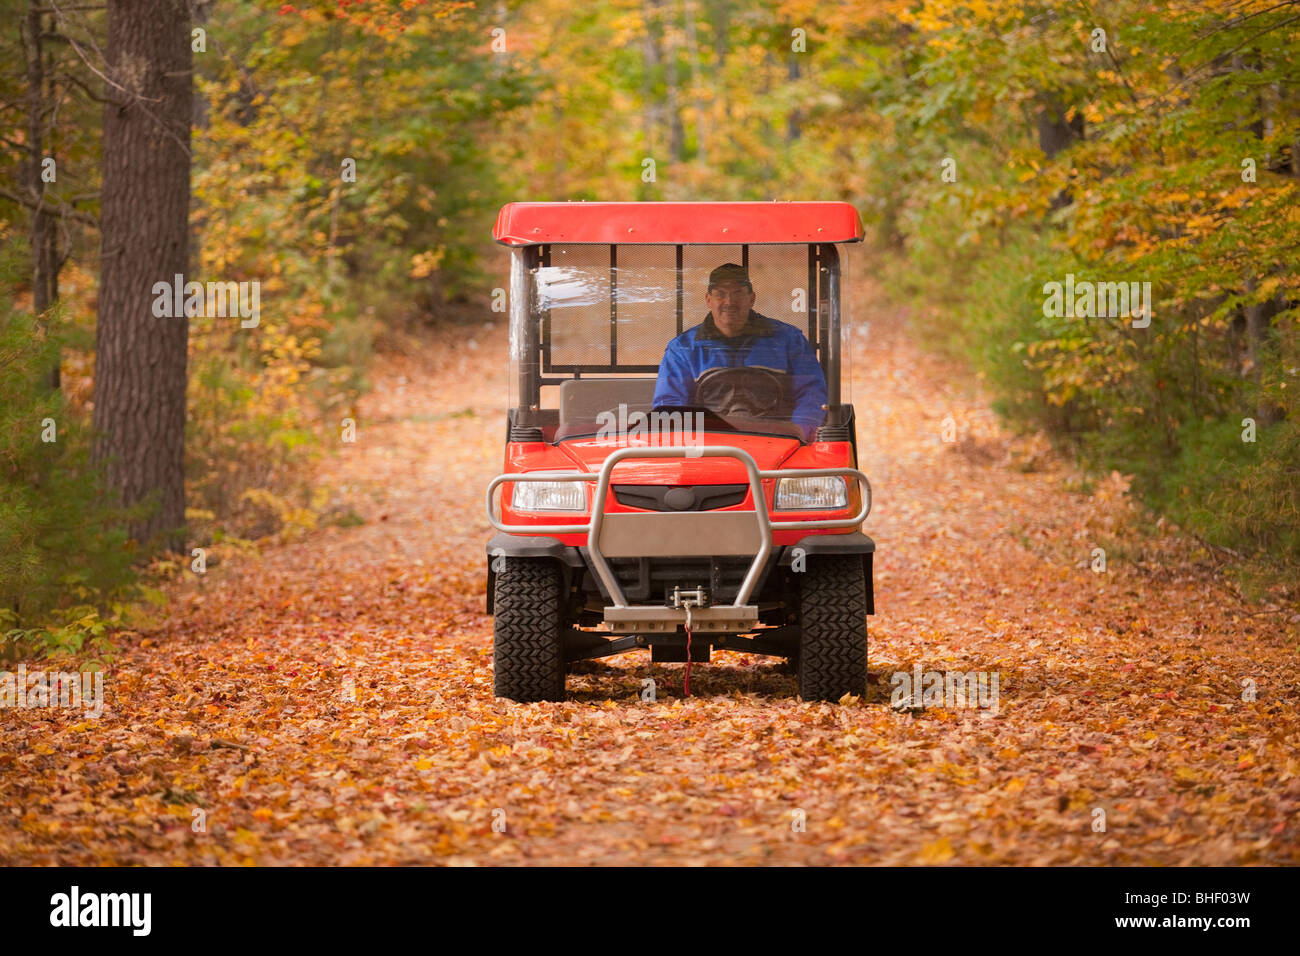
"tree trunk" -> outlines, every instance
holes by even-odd
[[[1037,115],[1037,129],[1039,144],[1046,157],[1051,159],[1074,142],[1083,138],[1084,126],[1082,114],[1078,112],[1072,120],[1066,120],[1066,112],[1056,95],[1050,93],[1041,95],[1043,103]]]
[[[770,51],[765,51],[760,70],[761,80],[757,99],[766,106],[759,114],[758,124],[760,141],[766,145],[773,142],[773,129],[768,110],[770,106],[770,97],[772,86],[771,77],[773,70],[774,60]],[[762,161],[759,174],[762,180],[770,186],[775,175],[772,160],[772,154],[770,150],[765,149],[762,155]],[[771,199],[775,197],[769,192],[765,197]]]
[[[658,160],[654,153],[658,140],[657,135],[659,108],[655,90],[660,59],[655,22],[658,15],[658,0],[643,0],[643,12],[645,33],[643,40],[643,79],[642,83],[643,131],[647,155]]]
[[[45,203],[46,184],[42,178],[45,100],[45,80],[41,38],[43,33],[42,16],[37,0],[29,0],[24,26],[24,51],[26,56],[27,102],[27,163],[25,169],[26,186],[32,202],[29,239],[32,268],[33,313],[43,329],[47,327],[47,318],[42,318],[57,298],[57,286],[54,280],[54,219]],[[47,386],[56,390],[61,386],[58,360],[47,377]]]
[[[1265,366],[1276,363],[1273,345],[1272,319],[1280,309],[1275,298],[1247,305],[1244,309],[1248,354],[1251,365],[1251,377],[1258,388],[1265,380]],[[1237,102],[1247,105],[1249,111],[1244,118],[1244,123],[1260,144],[1271,140],[1274,130],[1273,114],[1275,105],[1267,87],[1257,87],[1255,98],[1243,98]],[[1266,401],[1262,392],[1256,404],[1255,417],[1259,425],[1271,425],[1281,420],[1283,410]],[[1262,68],[1261,57],[1256,50],[1232,57],[1232,71],[1238,72],[1247,70],[1258,73]],[[1251,275],[1246,278],[1246,292],[1253,294],[1258,285],[1259,277]],[[1266,155],[1264,166],[1271,170],[1281,171],[1282,163],[1274,164]]]
[[[801,123],[802,117],[800,108],[796,105],[791,108],[787,120],[786,141],[787,145],[793,144],[801,136]],[[801,77],[799,59],[800,53],[792,51],[787,54],[787,80],[797,88],[797,84]]]
[[[684,8],[685,36],[689,68],[689,86],[691,101],[694,107],[696,127],[696,161],[701,165],[707,165],[707,146],[708,124],[704,103],[699,94],[701,80],[699,55],[696,28],[696,10],[694,0],[685,0]]]
[[[62,251],[60,245],[60,224],[58,213],[51,215],[46,233],[47,248],[46,255],[47,294],[50,307],[57,305],[60,299],[59,278],[62,269],[72,250],[71,240]],[[54,52],[47,48],[45,52],[44,76],[46,84],[45,102],[53,105],[47,139],[48,148],[52,156],[60,155],[57,140],[58,127],[55,122],[61,100],[58,73]],[[49,371],[47,382],[52,391],[61,390],[61,354],[56,353],[53,364]],[[38,0],[32,0],[33,5],[38,5]]]
[[[1250,378],[1259,387],[1264,379],[1264,366],[1276,361],[1272,347],[1272,319],[1278,310],[1276,299],[1269,299],[1262,302],[1248,304],[1244,308],[1247,350],[1250,367]],[[1281,421],[1283,410],[1268,402],[1261,395],[1256,404],[1255,417],[1259,425],[1270,425]],[[1249,276],[1245,283],[1247,293],[1253,293],[1259,282],[1254,276]]]
[[[557,98],[552,107],[552,128],[558,134],[553,137],[554,148],[553,179],[554,185],[551,194],[557,199],[569,196],[567,185],[566,140],[566,118],[564,108],[561,100]]]
[[[188,256],[189,269],[197,280],[202,278],[202,223],[195,222],[190,224]],[[202,137],[209,128],[211,123],[211,104],[207,98],[193,93],[192,99],[191,132],[197,131]],[[202,28],[206,30],[216,0],[191,0],[190,8],[192,16],[191,29]]]
[[[1067,120],[1066,112],[1057,96],[1053,93],[1039,94],[1042,103],[1036,117],[1037,134],[1040,148],[1049,160],[1084,136],[1084,122],[1082,113],[1076,113],[1072,120]],[[1050,207],[1053,211],[1072,203],[1070,188],[1064,188],[1053,198]]]
[[[712,10],[712,17],[715,41],[715,51],[718,67],[718,74],[722,74],[729,49],[730,17],[730,0],[714,0]],[[719,82],[717,91],[722,92],[722,86]]]
[[[672,0],[667,14],[664,18],[663,31],[666,95],[666,109],[668,116],[670,157],[674,163],[680,163],[684,155],[685,137],[680,108],[678,58],[677,46],[674,37],[672,10]]]
[[[150,502],[150,512],[129,522],[129,534],[148,549],[160,545],[178,550],[184,547],[184,439],[186,412],[187,317],[155,317],[153,284],[172,281],[187,268],[192,91],[189,7],[185,0],[108,0],[106,53],[108,84],[103,128],[102,267],[99,295],[94,403],[95,457],[106,465],[107,488],[115,502],[128,506]]]
[[[730,0],[713,0],[711,21],[713,25],[715,58],[713,92],[715,100],[720,104],[719,109],[714,111],[714,116],[720,115],[730,119],[730,108],[726,72],[731,24],[730,19]]]

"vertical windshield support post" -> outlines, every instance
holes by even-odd
[[[611,244],[609,273],[610,283],[610,321],[609,334],[610,366],[617,366],[617,307],[618,297],[617,274],[617,246]]]
[[[510,339],[515,342],[517,335],[520,352],[515,356],[519,367],[519,425],[532,424],[535,416],[531,413],[540,406],[540,390],[538,361],[539,351],[538,345],[539,321],[533,310],[532,297],[536,289],[536,270],[543,263],[545,254],[542,247],[525,247],[523,251],[522,274],[516,282],[512,276],[510,307]],[[550,313],[547,309],[541,321],[548,321]]]
[[[820,258],[822,262],[821,283],[818,306],[820,330],[823,346],[823,367],[827,381],[828,405],[834,410],[841,402],[840,374],[841,369],[840,272],[840,259],[837,248],[830,244],[822,244]]]
[[[816,326],[818,313],[817,305],[818,299],[818,245],[809,243],[808,250],[808,261],[807,282],[805,292],[805,306],[808,318],[807,336],[809,341],[818,352],[824,351],[816,340],[817,332]]]
[[[683,333],[684,304],[683,271],[683,246],[679,244],[675,246],[676,278],[676,329],[678,336]]]

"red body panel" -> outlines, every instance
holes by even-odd
[[[760,469],[856,467],[850,442],[816,442],[802,446],[794,439],[768,436],[704,433],[701,444],[739,447],[753,456]],[[508,443],[503,472],[511,474],[539,471],[570,471],[597,472],[610,452],[622,447],[658,445],[656,441],[583,438],[552,445],[542,442]],[[616,466],[610,484],[686,485],[747,483],[745,467],[738,460],[723,458],[625,460]],[[590,514],[515,512],[510,506],[513,485],[506,483],[501,486],[501,518],[504,524],[520,526],[511,533],[527,534],[527,526],[587,522]],[[852,484],[848,510],[826,511],[771,512],[774,481],[764,480],[763,485],[771,520],[849,518],[861,505],[856,486]],[[792,545],[810,534],[846,534],[854,528],[773,532],[774,545]],[[572,534],[554,535],[567,546],[586,546],[585,530]],[[618,503],[611,490],[607,497],[606,513],[639,511]],[[753,497],[748,495],[744,502],[721,511],[753,511]],[[595,489],[595,481],[587,483],[589,496]]]
[[[627,202],[567,202],[563,203],[508,203],[500,211],[492,234],[502,244],[516,246],[558,243],[583,244],[695,244],[816,243],[858,242],[865,234],[855,206],[840,202]]]

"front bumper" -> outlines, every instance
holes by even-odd
[[[549,558],[564,566],[570,576],[582,576],[588,573],[600,584],[593,565],[584,553],[586,549],[565,544],[556,538],[536,535],[517,535],[501,532],[494,535],[486,544],[487,572],[486,612],[492,615],[496,571],[500,568],[498,562],[502,557]],[[823,534],[806,536],[795,544],[776,548],[774,558],[769,560],[769,567],[798,567],[809,557],[821,555],[860,555],[863,564],[866,606],[868,614],[874,614],[873,558],[876,546],[872,538],[859,531],[845,534]],[[683,622],[684,616],[673,624]]]
[[[863,473],[851,468],[780,469],[760,472],[753,457],[745,450],[728,446],[619,448],[608,456],[597,474],[506,474],[495,477],[487,488],[485,505],[489,522],[499,531],[507,533],[523,528],[501,523],[494,510],[494,492],[503,484],[522,481],[596,481],[591,517],[585,524],[527,525],[527,531],[542,535],[580,532],[587,537],[586,560],[611,604],[604,612],[606,622],[616,628],[658,623],[674,628],[686,619],[683,609],[654,605],[630,606],[607,558],[694,556],[754,556],[728,612],[709,615],[728,624],[757,621],[758,607],[749,603],[773,553],[772,532],[783,531],[858,528],[871,510],[871,485]],[[605,512],[613,467],[626,458],[709,457],[736,459],[745,467],[755,510],[694,513]],[[855,479],[862,487],[861,508],[852,518],[771,520],[761,481],[821,476],[842,476]]]

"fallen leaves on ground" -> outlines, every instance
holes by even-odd
[[[692,697],[681,697],[682,665],[651,665],[645,652],[577,666],[566,703],[521,705],[492,698],[491,621],[485,614],[483,488],[502,463],[505,336],[502,328],[448,336],[430,356],[387,357],[376,370],[354,445],[343,445],[320,477],[365,523],[325,529],[227,562],[175,589],[167,623],[129,640],[106,675],[107,707],[99,720],[64,710],[0,710],[0,862],[7,864],[493,864],[538,863],[1238,864],[1299,862],[1300,740],[1295,713],[1297,618],[1243,605],[1179,539],[1136,538],[1119,476],[1083,495],[1078,478],[1035,439],[1008,437],[958,371],[915,350],[899,317],[879,315],[856,341],[853,367],[862,469],[872,477],[876,504],[866,529],[878,541],[868,694],[839,704],[804,704],[779,661],[723,651],[692,673]],[[996,714],[958,708],[891,709],[891,674],[922,669],[998,672],[1000,701]],[[641,678],[656,679],[657,701],[641,701]],[[1092,571],[1093,548],[1107,548],[1107,572]],[[943,419],[953,417],[958,441],[941,441]]]

